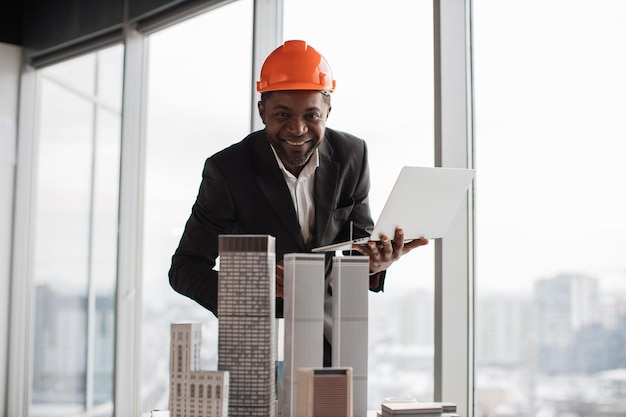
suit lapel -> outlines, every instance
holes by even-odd
[[[331,159],[333,151],[327,141],[323,141],[319,148],[320,164],[316,171],[315,177],[314,196],[316,217],[313,247],[328,244],[322,238],[326,235],[326,231],[332,214],[333,209],[336,205],[338,180],[339,176],[339,164]]]
[[[305,248],[304,241],[290,193],[278,164],[264,132],[262,132],[253,142],[253,155],[255,166],[256,175],[255,180],[271,206],[284,226],[303,252]]]

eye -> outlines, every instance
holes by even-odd
[[[284,112],[275,112],[271,114],[274,118],[281,119],[286,119],[289,117],[288,113]]]
[[[316,120],[321,118],[321,114],[317,113],[312,113],[307,115],[307,118],[312,120]]]

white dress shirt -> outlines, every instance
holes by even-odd
[[[277,161],[290,192],[305,243],[309,242],[311,234],[311,229],[314,223],[315,217],[314,192],[314,185],[315,171],[319,164],[319,157],[317,148],[297,178],[287,170],[279,157],[273,147],[272,148]]]

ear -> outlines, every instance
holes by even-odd
[[[265,118],[265,111],[263,103],[260,101],[259,100],[257,104],[259,115],[264,125],[265,123],[266,125]]]

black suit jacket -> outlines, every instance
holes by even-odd
[[[217,303],[218,273],[214,269],[218,251],[218,235],[223,234],[268,234],[276,237],[276,257],[279,262],[286,253],[309,253],[311,248],[348,240],[350,236],[350,221],[353,225],[353,238],[369,236],[373,225],[368,202],[370,183],[366,143],[353,135],[326,128],[325,138],[319,148],[319,165],[315,173],[314,191],[315,209],[315,225],[309,244],[305,245],[293,203],[287,186],[264,131],[254,132],[239,142],[219,152],[206,160],[199,192],[178,247],[173,257],[169,275],[171,286],[178,292],[191,298],[217,315]],[[375,291],[383,290],[384,273],[369,286]],[[276,315],[282,318],[282,299],[277,299]],[[330,272],[332,254],[327,254],[326,269]]]

